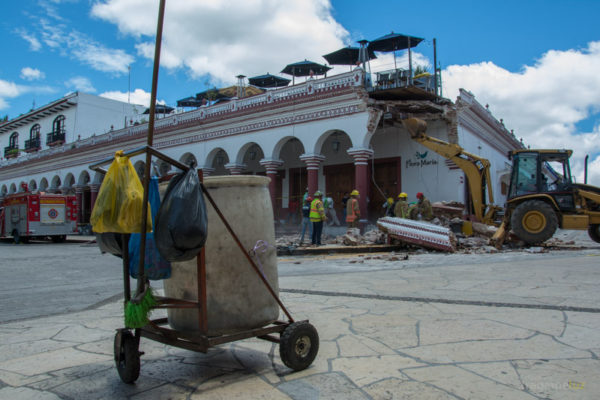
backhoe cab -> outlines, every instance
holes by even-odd
[[[600,243],[600,188],[589,185],[574,183],[571,176],[569,161],[572,150],[541,150],[521,149],[512,151],[509,155],[513,161],[511,180],[509,188],[503,229],[511,228],[515,235],[528,244],[538,244],[552,237],[558,227],[565,229],[587,230],[592,240]]]

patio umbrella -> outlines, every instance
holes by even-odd
[[[327,61],[331,65],[356,65],[359,61],[359,54],[360,50],[358,47],[354,47],[348,46],[323,56]],[[377,58],[372,49],[368,49],[368,60],[376,59]]]
[[[287,74],[292,75],[294,78],[298,76],[309,76],[312,74],[319,75],[323,75],[332,68],[312,61],[305,60],[303,61],[287,65],[281,72]]]
[[[281,77],[277,76],[267,73],[268,74],[253,77],[248,79],[250,84],[261,88],[273,88],[287,86],[291,80]]]
[[[394,65],[396,69],[396,51],[401,50],[408,49],[409,53],[409,67],[412,71],[410,49],[418,45],[418,44],[425,39],[391,32],[390,34],[378,38],[369,42],[368,47],[369,51],[394,52]]]
[[[201,101],[192,96],[185,98],[177,101],[177,107],[199,107],[203,104],[202,103]]]

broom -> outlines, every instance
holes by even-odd
[[[150,286],[146,286],[145,290],[140,294],[135,296],[132,300],[128,301],[125,307],[124,317],[125,319],[125,326],[128,328],[143,328],[149,321],[149,315],[152,308],[158,304],[156,300],[152,289]]]

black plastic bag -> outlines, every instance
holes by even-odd
[[[96,233],[96,241],[99,247],[101,252],[105,253],[106,252],[116,256],[122,258],[122,238],[123,234],[110,232],[104,233]]]
[[[191,168],[187,171],[172,178],[167,189],[156,218],[156,224],[154,234],[158,250],[164,259],[170,261],[186,261],[195,257],[204,245],[207,237],[207,216],[205,203],[199,179],[195,168]]]

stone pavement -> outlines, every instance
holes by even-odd
[[[171,347],[142,338],[140,350],[144,352],[140,378],[132,385],[121,383],[113,362],[113,340],[115,329],[122,327],[122,306],[119,300],[86,311],[0,324],[0,399],[394,399],[596,399],[600,397],[600,314],[598,285],[600,281],[600,247],[587,250],[533,254],[524,252],[483,255],[423,254],[392,262],[367,255],[361,257],[335,256],[280,259],[281,298],[297,321],[308,317],[320,335],[320,351],[313,365],[304,371],[292,372],[281,363],[277,344],[253,339],[216,347],[203,354]]]

